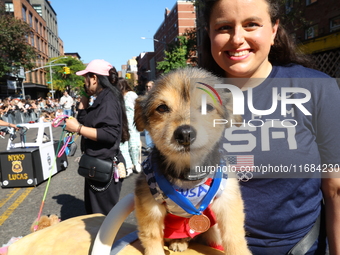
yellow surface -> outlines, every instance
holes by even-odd
[[[86,255],[90,253],[93,242],[98,230],[104,219],[104,215],[98,214],[94,214],[90,215],[86,215],[73,218],[63,221],[55,225],[28,235],[9,246],[8,255],[45,255],[49,254],[58,255]],[[222,255],[224,252],[196,243],[191,243],[188,249],[184,252],[173,252],[164,247],[166,255]],[[143,249],[139,240],[136,241],[125,247],[118,255],[143,255]],[[121,228],[117,235],[115,240],[118,240],[128,234],[136,230],[136,226],[124,222]]]
[[[176,252],[170,251],[166,246],[165,249],[165,254],[168,255],[220,255],[224,254],[223,252],[203,245],[196,243],[191,243],[189,247],[186,251],[182,252]],[[143,255],[142,250],[143,252],[143,249],[139,240],[136,240],[136,241],[126,247],[120,252],[119,251],[118,255]]]
[[[304,42],[301,46],[302,51],[306,54],[310,54],[335,49],[340,47],[340,32],[336,32],[338,33],[333,33],[329,35],[308,40],[309,41]]]
[[[69,254],[74,255],[84,255],[89,253],[95,237],[105,217],[103,214],[93,214],[92,215],[88,215],[76,217],[63,221],[57,224],[30,234],[9,246],[8,251],[8,255],[65,255]]]

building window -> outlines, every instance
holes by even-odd
[[[35,29],[39,34],[39,23],[38,19],[35,19]]]
[[[5,8],[6,12],[10,12],[13,13],[14,11],[13,3],[5,3]]]
[[[33,27],[33,17],[31,12],[29,12],[29,23],[30,27]]]
[[[317,2],[317,0],[306,0],[306,6],[307,6],[313,3]]]
[[[22,17],[23,21],[27,22],[27,18],[26,13],[27,10],[25,6],[22,6]]]
[[[306,28],[305,35],[305,39],[310,39],[318,36],[318,25],[313,25],[315,26],[312,26],[307,29]]]
[[[41,40],[41,51],[44,52],[44,42],[45,41]]]
[[[330,32],[337,31],[335,30],[340,30],[340,16],[338,16],[336,17],[332,19],[331,18],[330,25]]]
[[[34,34],[32,31],[31,36],[31,44],[34,48],[35,44],[35,41]]]
[[[40,51],[41,50],[40,45],[40,41],[38,36],[36,39],[37,47],[37,49]]]
[[[40,16],[42,16],[42,9],[41,5],[33,5],[33,7]]]

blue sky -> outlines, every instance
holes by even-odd
[[[149,39],[141,39],[141,37],[152,38],[158,28],[164,19],[165,7],[171,10],[174,6],[177,0],[70,0],[51,0],[51,4],[57,15],[59,37],[63,40],[65,52],[76,52],[80,55],[83,62],[87,63],[94,59],[103,59],[109,62],[117,68],[117,70],[121,70],[121,65],[126,64],[129,59],[143,52],[153,51],[153,40]]]

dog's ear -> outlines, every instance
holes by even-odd
[[[140,132],[141,132],[145,129],[146,125],[146,121],[145,123],[146,118],[145,118],[143,109],[145,97],[138,97],[135,102],[134,122],[135,125],[137,130]]]

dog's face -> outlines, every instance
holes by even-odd
[[[164,157],[168,164],[173,164],[178,171],[189,168],[191,163],[198,165],[204,160],[221,138],[225,125],[216,125],[214,128],[214,119],[230,119],[224,104],[229,104],[228,100],[224,100],[222,104],[213,96],[207,95],[207,88],[205,84],[212,86],[216,84],[221,84],[220,80],[204,70],[196,68],[186,68],[184,69],[179,69],[161,77],[155,84],[152,89],[147,95],[136,100],[135,111],[135,122],[136,126],[139,131],[148,130],[156,147]],[[206,114],[202,114],[202,98],[205,98],[206,102],[205,106]]]

